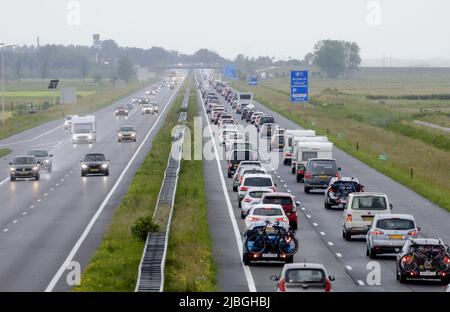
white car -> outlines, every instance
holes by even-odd
[[[240,208],[241,204],[241,201],[243,198],[249,187],[264,187],[271,188],[275,191],[276,191],[275,184],[273,181],[272,176],[269,174],[249,174],[245,176],[244,175],[242,182],[239,187],[238,190],[237,198],[239,206]]]
[[[240,143],[245,143],[245,138],[244,134],[237,132],[236,133],[228,134],[225,138],[225,150],[228,151],[229,151],[235,142]]]
[[[155,106],[151,104],[143,104],[141,109],[141,113],[142,115],[147,114],[154,114],[155,112]]]
[[[270,193],[274,190],[270,188],[266,188],[252,187],[253,188],[249,188],[244,197],[241,203],[241,218],[244,219],[253,206],[260,203],[262,195],[266,193]]]
[[[360,192],[356,193],[350,193],[347,199],[342,218],[343,236],[344,240],[351,240],[352,235],[366,235],[372,225],[373,220],[376,214],[390,214],[392,207],[386,194],[370,192]]]
[[[262,167],[262,165],[260,161],[241,161],[235,172],[235,173],[233,176],[233,191],[237,192],[237,188],[239,185],[241,181],[240,178],[240,173],[244,168],[249,167]]]
[[[67,129],[71,128],[71,123],[72,117],[76,117],[79,115],[67,115],[64,121],[64,128]]]
[[[283,227],[287,230],[289,230],[289,221],[281,205],[256,204],[250,210],[245,218],[245,223],[246,229],[250,229],[256,226],[263,224],[268,221],[274,223],[278,222],[278,225]]]

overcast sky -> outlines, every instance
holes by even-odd
[[[99,33],[102,39],[115,39],[120,45],[147,48],[158,46],[190,54],[200,48],[211,49],[228,58],[234,58],[239,52],[251,56],[268,55],[280,58],[301,58],[312,50],[316,41],[329,38],[355,41],[360,45],[362,58],[376,58],[387,57],[417,59],[436,58],[450,59],[450,1],[446,0],[297,0],[128,0],[80,0],[76,1],[56,0],[0,0],[2,4],[0,12],[0,42],[34,45],[39,35],[41,44],[49,43],[91,45],[93,33]],[[78,19],[77,8],[70,3],[77,2],[81,8]]]

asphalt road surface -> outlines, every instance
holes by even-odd
[[[62,120],[50,122],[0,141],[0,147],[10,147],[14,152],[0,160],[0,291],[66,291],[72,288],[71,277],[77,265],[75,261],[83,268],[100,243],[104,231],[127,189],[135,173],[151,147],[153,138],[163,122],[168,109],[178,90],[162,89],[155,99],[159,104],[159,114],[142,116],[138,104],[128,118],[122,117],[116,118],[114,112],[116,104],[131,102],[131,98],[144,95],[150,86],[95,113],[97,122],[97,142],[92,145],[85,144],[73,145],[70,136],[70,131],[64,129]],[[29,149],[43,148],[51,150],[54,155],[52,172],[41,171],[41,181],[9,181],[9,162],[13,156],[25,154]],[[85,154],[91,152],[102,152],[110,161],[110,173],[108,177],[98,176],[80,177],[80,163]],[[137,129],[137,143],[118,143],[116,130],[122,125],[131,125]]]
[[[334,275],[336,279],[333,283],[333,291],[444,291],[445,287],[434,281],[411,281],[406,284],[400,284],[395,278],[395,256],[380,256],[374,261],[366,256],[365,236],[355,236],[351,242],[343,240],[341,223],[342,209],[325,210],[322,191],[315,191],[308,195],[303,192],[303,184],[297,182],[289,167],[282,164],[280,152],[280,166],[271,169],[278,191],[290,191],[302,205],[299,211],[299,228],[296,235],[299,240],[300,248],[294,258],[294,262],[312,262],[324,264],[329,274]],[[236,193],[232,191],[232,180],[227,178],[226,161],[204,160],[206,189],[209,211],[208,217],[213,243],[213,252],[218,265],[218,288],[223,291],[273,291],[275,283],[269,279],[271,275],[279,274],[283,264],[269,263],[257,263],[250,266],[242,266],[242,238],[241,234],[244,230],[244,223],[240,216],[240,211],[237,204]],[[421,237],[442,238],[446,243],[450,243],[450,214],[414,192],[373,169],[335,147],[334,157],[342,168],[342,176],[356,176],[365,187],[365,191],[374,191],[387,193],[394,207],[393,212],[412,214],[422,229]],[[291,121],[255,102],[257,109],[274,116],[278,124],[283,128],[296,129],[301,128]],[[228,112],[240,121],[240,116],[233,111],[230,104],[223,102]],[[368,273],[380,271],[380,284],[375,276]],[[208,124],[206,113],[203,109],[203,123]],[[216,141],[215,146],[219,154],[222,148]],[[243,126],[249,125],[242,121]],[[199,99],[199,105],[203,104]]]

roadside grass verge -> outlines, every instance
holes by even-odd
[[[207,211],[208,211],[204,185],[203,164],[202,160],[190,160],[182,159],[181,166],[169,239],[165,270],[165,291],[172,292],[209,292],[216,291],[216,267],[212,252],[212,245],[208,223]],[[199,109],[197,101],[197,91],[195,85],[191,82],[191,92],[189,101],[187,126],[191,129],[191,147],[194,143],[193,131],[194,127],[194,117],[199,115]],[[193,153],[193,149],[191,149],[191,159]]]
[[[32,114],[28,113],[24,114],[14,114],[5,120],[4,128],[0,128],[0,139],[2,139],[49,121],[60,119],[69,114],[85,114],[92,113],[121,99],[151,84],[156,79],[143,82],[134,82],[125,87],[116,89],[108,89],[93,93],[93,94],[79,98],[76,105],[58,105],[52,106],[47,110],[39,111]]]
[[[164,122],[154,139],[151,150],[136,173],[127,192],[123,198],[121,204],[116,210],[97,250],[91,258],[82,275],[81,285],[72,290],[79,292],[131,292],[135,289],[139,266],[145,242],[132,235],[131,229],[138,219],[151,217],[153,213],[161,186],[170,151],[171,131],[177,121],[184,93],[185,86],[182,86],[174,102],[171,106]]]
[[[7,155],[12,152],[10,149],[0,149],[0,157],[3,157]]]
[[[413,190],[441,207],[450,211],[450,182],[448,178],[450,174],[450,153],[444,150],[425,143],[421,140],[402,135],[382,127],[374,126],[365,122],[360,122],[352,118],[341,116],[337,118],[324,107],[308,104],[304,109],[298,106],[293,108],[287,95],[261,86],[249,88],[244,82],[234,82],[233,84],[237,89],[254,92],[256,99],[270,109],[279,113],[303,127],[316,130],[320,135],[328,135],[329,139],[339,148],[356,158],[364,162],[371,167]],[[380,159],[380,155],[387,155],[387,160]],[[356,150],[356,143],[359,143],[359,151]],[[413,171],[413,176],[411,180],[411,167]]]

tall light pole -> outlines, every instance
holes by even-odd
[[[5,119],[5,99],[4,80],[4,61],[3,48],[11,47],[15,47],[17,45],[5,45],[5,43],[0,43],[1,63],[1,77],[2,97],[2,128],[4,127]]]

